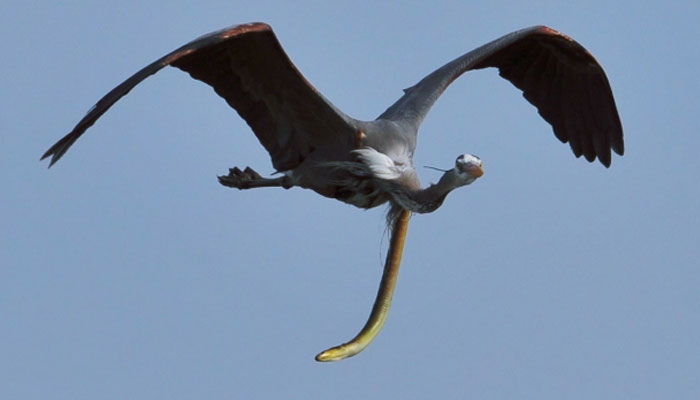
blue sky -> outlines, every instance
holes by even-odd
[[[0,66],[1,179],[3,183],[0,236],[0,399],[300,398],[386,398],[691,399],[700,391],[700,188],[698,48],[700,5],[696,2],[498,2],[385,2],[173,2],[4,2],[0,9],[3,61]],[[450,59],[512,30],[543,23],[574,37],[594,54],[608,73],[624,126],[627,155],[614,158],[610,169],[575,158],[514,87],[490,70],[467,73],[446,91],[422,126],[415,164],[448,167],[464,151],[482,156],[486,174],[479,181],[450,195],[438,212],[412,218],[392,312],[382,333],[363,354],[340,363],[316,364],[314,354],[353,336],[365,321],[375,295],[387,242],[382,209],[363,211],[301,189],[237,191],[219,186],[215,177],[235,165],[272,173],[268,156],[248,128],[208,87],[171,68],[145,81],[107,113],[51,171],[37,159],[106,92],[141,67],[195,37],[226,26],[251,21],[268,21],[299,70],[334,104],[356,118],[373,119],[420,78]],[[424,185],[439,178],[437,171],[419,170]]]

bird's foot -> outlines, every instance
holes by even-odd
[[[249,167],[246,167],[244,171],[238,168],[239,167],[229,168],[229,174],[227,175],[218,176],[218,179],[221,184],[228,187],[240,189],[246,189],[254,187],[252,183],[256,181],[264,180],[264,178],[258,173]]]
[[[225,176],[218,176],[218,179],[221,184],[228,187],[240,189],[247,189],[259,187],[280,187],[289,188],[292,186],[287,176],[272,179],[264,178],[249,166],[242,170],[237,167],[229,168],[229,174]]]

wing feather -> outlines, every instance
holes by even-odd
[[[583,154],[590,162],[597,157],[606,167],[610,165],[610,148],[622,156],[624,152],[622,127],[609,83],[601,66],[585,48],[569,37],[545,26],[535,26],[508,34],[463,55],[439,68],[412,87],[378,118],[399,121],[406,126],[412,126],[413,132],[417,132],[418,127],[437,99],[450,83],[466,71],[491,67],[498,67],[500,75],[522,91],[525,98],[538,109],[539,113],[552,127],[557,138],[563,142],[568,142],[577,157]]]
[[[604,164],[609,165],[611,161],[611,152],[610,135],[608,131],[609,127],[613,125],[606,108],[602,105],[592,101],[595,92],[601,89],[601,82],[598,76],[589,76],[588,81],[585,87],[588,93],[586,97],[589,103],[589,107],[592,111],[592,126],[602,132],[603,134],[592,135],[595,152],[600,160]]]
[[[572,118],[563,118],[555,119],[555,126],[561,126],[563,134],[565,138],[564,142],[568,141],[571,148],[576,158],[582,157],[584,151],[583,149],[582,138],[578,135],[573,116]],[[562,93],[570,94],[574,92],[573,84],[575,80],[571,79],[571,71],[565,70],[561,81],[562,89]],[[573,111],[570,106],[570,98],[565,96],[560,99],[561,114],[566,115],[571,114]]]
[[[216,93],[227,101],[249,125],[272,158],[273,166],[278,170],[288,170],[293,168],[318,147],[328,146],[352,148],[355,133],[351,119],[337,109],[306,81],[289,59],[269,26],[261,22],[230,27],[201,37],[168,54],[142,69],[105,95],[69,133],[50,148],[41,158],[51,157],[50,166],[60,159],[75,141],[104,113],[117,101],[147,77],[170,65],[186,71],[194,78],[210,85]]]

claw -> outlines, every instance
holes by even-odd
[[[221,184],[225,186],[240,189],[247,189],[259,187],[278,187],[289,188],[293,186],[287,177],[272,179],[263,178],[261,175],[251,168],[247,166],[243,171],[237,167],[229,168],[229,174],[227,175],[218,176],[218,179]]]
[[[250,171],[255,172],[247,166],[245,171],[240,170],[237,166],[229,169],[229,174],[227,175],[218,176],[218,179],[221,184],[225,186],[234,188],[243,189],[250,187],[251,176]]]
[[[246,167],[243,173],[247,175],[248,179],[252,180],[255,179],[263,179],[263,177],[258,173],[256,171],[249,167]]]

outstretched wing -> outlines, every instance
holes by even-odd
[[[143,80],[169,64],[187,72],[194,78],[209,84],[248,124],[271,156],[274,168],[280,171],[293,169],[314,149],[326,145],[351,147],[355,134],[348,117],[338,110],[307,82],[288,58],[268,24],[253,23],[235,26],[203,36],[183,46],[142,69],[104,96],[75,127],[72,131],[56,143],[41,158],[51,157],[50,166],[60,159],[73,143],[104,113],[118,100]]]
[[[622,156],[624,149],[622,127],[608,80],[602,68],[591,54],[577,42],[563,34],[544,26],[536,26],[508,34],[461,56],[430,74],[413,87],[405,90],[405,94],[379,117],[411,124],[416,130],[432,106],[449,84],[466,71],[490,67],[497,67],[501,76],[523,91],[523,96],[538,109],[540,115],[551,125],[556,136],[560,141],[569,143],[576,157],[583,155],[591,163],[597,157],[607,168],[611,162],[611,149]]]

